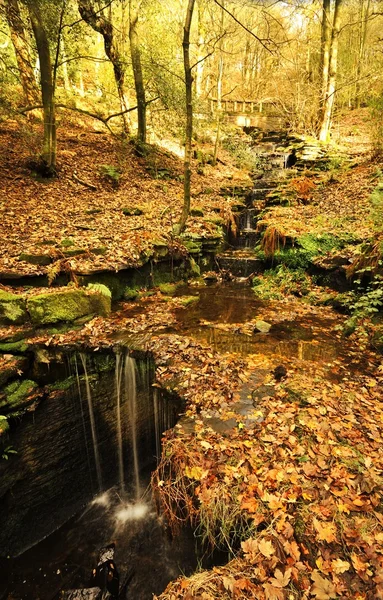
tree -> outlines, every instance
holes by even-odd
[[[50,176],[55,175],[56,165],[56,125],[55,114],[54,91],[55,83],[52,68],[49,39],[42,17],[39,0],[26,0],[26,2],[36,43],[40,66],[41,93],[43,109],[44,130],[43,147],[41,158],[43,162],[44,174]]]
[[[191,193],[191,159],[192,149],[193,117],[192,88],[193,81],[192,68],[190,57],[190,35],[193,13],[195,4],[195,0],[188,0],[188,4],[187,9],[184,27],[183,44],[183,55],[185,79],[186,120],[185,135],[184,181],[184,199],[183,208],[179,225],[180,234],[185,228],[187,219],[190,213]]]
[[[321,115],[319,139],[322,141],[327,141],[329,134],[333,109],[335,97],[338,61],[338,48],[340,28],[341,5],[343,0],[335,0],[334,12],[332,28],[329,61],[329,65],[327,83],[324,96],[322,113]],[[325,5],[326,0],[324,0]]]
[[[129,34],[131,57],[135,88],[137,103],[137,117],[138,125],[137,136],[138,142],[143,144],[146,143],[146,99],[141,60],[141,55],[138,32],[139,3],[135,0],[129,0]]]
[[[93,30],[103,35],[105,52],[111,62],[113,67],[114,75],[120,101],[125,134],[129,129],[126,114],[128,110],[128,105],[125,93],[125,65],[116,43],[112,21],[111,9],[108,17],[105,16],[104,11],[106,7],[102,7],[96,10],[95,6],[91,0],[78,0],[78,6],[81,17]]]
[[[27,105],[31,105],[36,103],[38,96],[38,90],[33,71],[30,49],[25,30],[18,0],[2,0],[1,4],[4,9],[8,25],[10,30],[10,34],[15,53],[25,100]]]

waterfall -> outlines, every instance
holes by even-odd
[[[121,492],[124,492],[124,474],[123,451],[122,435],[121,418],[121,386],[123,367],[123,363],[121,359],[121,354],[117,352],[116,357],[115,376],[116,398],[116,413],[117,439],[118,461],[119,483]]]
[[[161,435],[160,420],[159,409],[158,394],[158,390],[154,387],[153,398],[154,412],[155,430],[156,452],[157,462],[160,458],[161,454]]]
[[[92,398],[87,370],[86,365],[86,356],[84,353],[80,353],[80,357],[83,367],[84,371],[86,391],[88,404],[92,437],[95,462],[97,478],[98,486],[100,493],[102,490],[102,481],[100,461],[95,423],[94,415]]]
[[[140,500],[140,489],[139,466],[138,454],[137,435],[137,397],[136,374],[136,361],[128,355],[126,354],[124,371],[125,387],[125,394],[128,405],[130,426],[131,426],[132,449],[133,453],[134,476],[136,500]]]
[[[81,417],[84,439],[87,461],[90,477],[92,484],[93,488],[93,482],[91,465],[88,445],[86,431],[85,419],[84,415],[83,406],[83,401],[81,391],[81,386],[79,374],[78,369],[77,357],[78,356],[74,355],[74,359],[76,375],[77,386]]]

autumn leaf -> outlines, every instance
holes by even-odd
[[[325,541],[329,543],[336,541],[336,528],[334,524],[326,522],[322,522],[314,518],[313,521],[314,526],[318,534],[317,539],[321,541]]]
[[[337,560],[332,560],[331,563],[332,569],[335,574],[341,574],[349,570],[350,566],[350,562],[344,561],[340,559],[335,559]]]
[[[311,578],[314,583],[311,589],[311,595],[315,596],[317,600],[328,600],[337,597],[334,586],[332,582],[324,578],[320,575],[319,571],[315,570],[311,573]]]
[[[264,539],[263,539],[259,542],[258,546],[259,550],[262,554],[264,556],[269,559],[275,552],[272,542]]]
[[[263,587],[265,591],[265,596],[266,600],[284,600],[285,596],[285,595],[282,589],[274,587],[274,586],[269,583],[265,583],[264,582]]]
[[[292,569],[290,568],[283,573],[278,569],[275,570],[274,574],[274,578],[270,578],[270,583],[275,587],[279,588],[283,588],[287,586],[290,581],[291,577]]]

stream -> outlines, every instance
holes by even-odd
[[[56,600],[62,590],[86,587],[100,547],[115,540],[116,546],[115,558],[122,581],[129,579],[128,597],[137,600],[148,600],[165,589],[167,583],[182,574],[191,574],[200,562],[199,550],[191,531],[184,531],[177,539],[171,539],[157,515],[151,497],[149,482],[161,451],[161,437],[164,431],[173,427],[182,414],[183,406],[181,401],[153,387],[155,366],[149,356],[135,357],[124,348],[106,353],[74,352],[51,357],[48,364],[42,363],[40,377],[57,392],[57,398],[42,403],[38,410],[25,416],[12,437],[12,444],[18,454],[0,464],[0,600]],[[278,361],[297,360],[302,369],[321,365],[331,380],[340,378],[346,369],[367,369],[357,354],[353,355],[341,340],[336,329],[337,319],[319,311],[299,313],[296,303],[261,301],[247,283],[230,283],[181,287],[176,295],[195,296],[199,299],[186,308],[175,309],[176,323],[162,328],[161,333],[189,336],[220,353],[231,352],[244,356],[259,355],[276,357]],[[238,277],[248,277],[256,268],[251,250],[257,239],[256,222],[264,197],[274,185],[274,174],[270,174],[258,182],[239,217],[240,233],[229,250],[218,257],[219,268],[231,270]],[[245,416],[254,378],[239,391]],[[257,329],[257,319],[270,325],[267,332]],[[145,310],[145,305],[131,308],[132,316]],[[118,337],[123,340],[130,333],[121,331]],[[279,170],[282,154],[277,159]],[[214,557],[214,561],[227,559]]]

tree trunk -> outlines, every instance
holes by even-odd
[[[321,102],[322,110],[326,94],[328,84],[330,56],[331,38],[331,21],[330,0],[323,0],[321,34],[321,46],[320,63],[321,87]]]
[[[18,0],[5,0],[4,4],[5,8],[5,12],[10,31],[11,38],[14,48],[26,105],[32,105],[36,104],[38,97],[38,89],[35,81],[29,47],[21,16]]]
[[[354,105],[356,108],[360,108],[361,94],[361,78],[363,63],[365,55],[365,49],[367,34],[367,25],[369,17],[370,7],[370,0],[366,0],[366,4],[363,0],[361,0],[360,15],[361,24],[360,25],[360,29],[359,50],[357,59],[356,78],[355,92]]]
[[[197,60],[195,76],[195,90],[196,98],[200,98],[202,95],[202,87],[204,67],[203,52],[205,42],[204,21],[203,23],[204,9],[204,0],[198,0],[197,4],[198,24],[197,51]]]
[[[191,193],[191,153],[193,126],[192,82],[193,84],[192,69],[190,59],[190,32],[195,0],[188,0],[188,4],[184,28],[183,45],[184,70],[185,74],[185,88],[186,110],[185,148],[184,171],[184,203],[179,228],[180,234],[185,228],[187,219],[190,213]]]
[[[139,143],[146,144],[146,103],[145,90],[143,78],[141,59],[141,54],[139,42],[138,29],[137,31],[139,9],[134,0],[129,0],[129,34],[131,57],[137,103],[137,118],[138,124],[137,139]]]
[[[40,68],[41,90],[43,108],[44,132],[43,151],[41,157],[46,168],[45,175],[50,176],[55,175],[56,161],[56,129],[55,114],[54,91],[50,50],[48,37],[43,22],[39,4],[36,0],[27,0],[27,4],[37,48],[39,59]]]
[[[327,141],[329,135],[335,96],[338,56],[338,45],[340,29],[340,7],[342,3],[342,0],[335,0],[334,17],[331,40],[328,82],[324,101],[322,117],[320,125],[320,130],[319,139],[322,141]]]
[[[113,26],[111,20],[106,18],[101,12],[95,10],[91,0],[78,0],[78,8],[82,19],[97,32],[103,35],[105,52],[112,64],[114,73],[115,80],[121,107],[121,111],[128,110],[128,105],[125,95],[125,71],[123,61],[114,40],[113,31]],[[128,134],[129,128],[126,115],[122,115],[124,127],[124,132]]]

